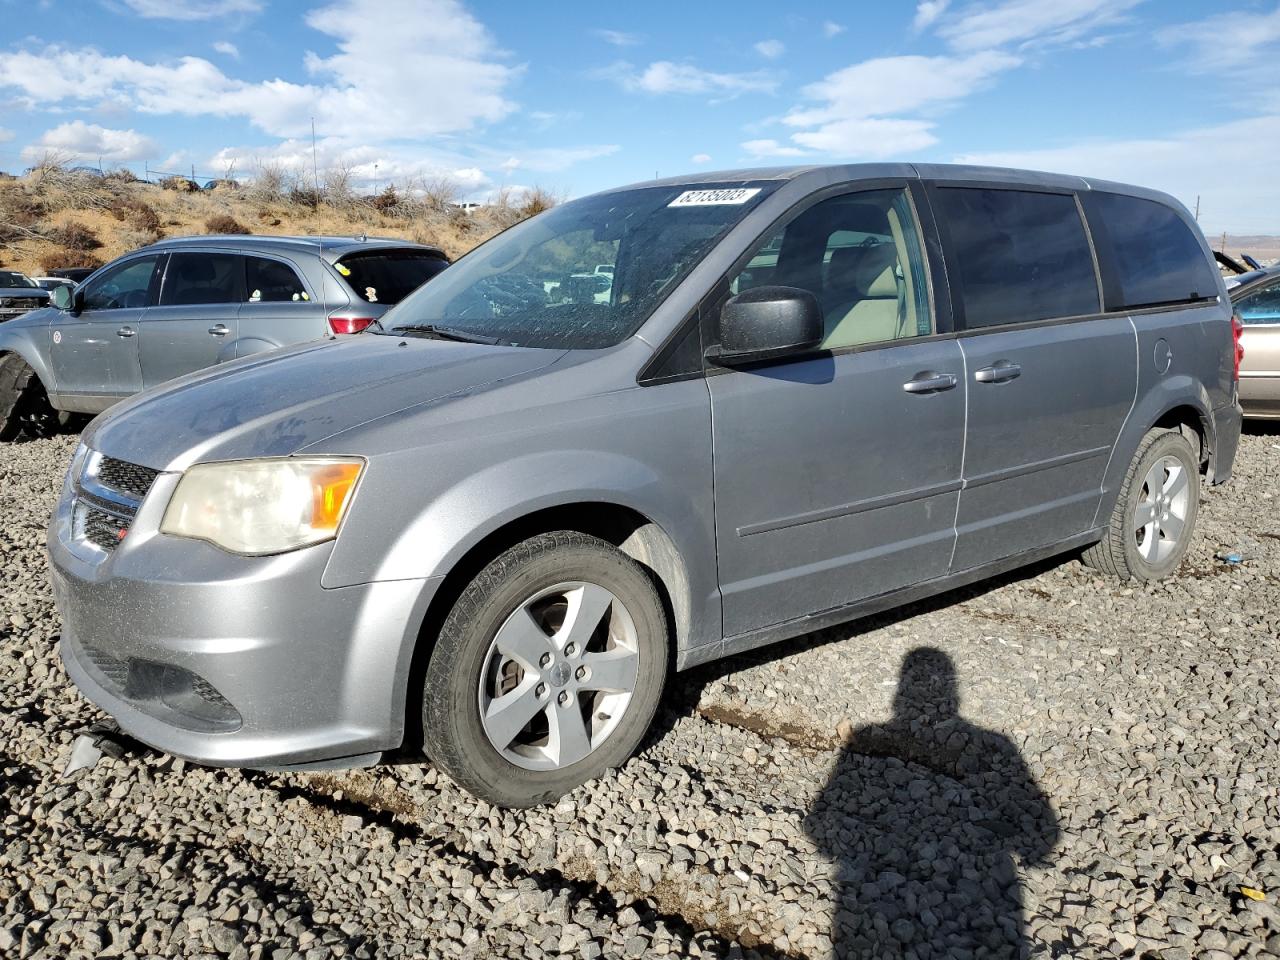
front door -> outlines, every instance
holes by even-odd
[[[150,254],[122,261],[97,276],[75,295],[79,313],[63,312],[51,326],[51,358],[57,390],[67,408],[92,412],[141,390],[143,385],[139,357],[141,322],[146,307],[154,297],[164,255]]]
[[[940,187],[931,193],[948,257],[948,271],[969,383],[964,482],[957,523],[958,539],[953,569],[960,571],[1060,542],[1090,530],[1100,501],[1103,476],[1114,445],[1134,401],[1137,375],[1136,335],[1127,316],[1102,316],[1099,285],[1081,211],[1071,191],[1051,192],[979,187]]]
[[[158,305],[146,312],[140,355],[144,384],[149,387],[234,357],[240,307],[244,298],[243,258],[234,254],[206,252],[182,252],[172,254],[165,272]]]
[[[936,340],[919,227],[910,195],[904,185],[831,197],[803,210],[761,242],[755,256],[729,285],[729,294],[760,283],[807,288],[823,305],[826,336],[822,351],[750,368],[712,371],[708,378],[713,413],[716,524],[725,634],[731,637],[839,607],[948,573],[954,542],[963,450],[966,385],[960,348],[954,340]]]

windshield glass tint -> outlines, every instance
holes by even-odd
[[[386,250],[348,255],[340,259],[335,266],[355,294],[367,303],[397,304],[424,283],[448,267],[447,261],[426,251],[410,250]]]
[[[38,287],[35,283],[22,274],[13,272],[0,272],[0,287],[7,288],[27,288]]]
[[[516,226],[474,251],[402,304],[384,322],[389,331],[407,324],[435,324],[524,346],[590,350],[610,346],[631,335],[678,282],[724,234],[777,185],[771,181],[742,184],[647,187],[594,196],[564,204]]]

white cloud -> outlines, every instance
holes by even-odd
[[[134,130],[118,130],[74,120],[48,130],[34,143],[24,148],[21,154],[26,161],[36,160],[47,152],[55,152],[113,162],[129,162],[143,159],[159,150],[155,142]]]
[[[140,16],[146,18],[184,20],[202,20],[220,18],[233,14],[242,13],[250,14],[259,12],[262,8],[262,0],[123,0],[127,7]]]
[[[0,143],[11,141],[14,137],[14,132],[11,130],[6,128],[0,127]]]
[[[598,29],[593,32],[609,44],[620,47],[633,46],[640,44],[643,38],[636,34],[609,29]]]
[[[923,31],[935,22],[948,7],[950,0],[921,0],[917,5],[912,27],[917,31]]]
[[[1192,68],[1203,73],[1227,73],[1252,72],[1259,68],[1274,70],[1278,51],[1274,48],[1280,44],[1280,4],[1270,13],[1247,15],[1236,12],[1216,15],[1200,21],[1167,27],[1157,33],[1157,39],[1162,45],[1184,47],[1190,52]]]
[[[1137,183],[1168,191],[1193,209],[1197,195],[1201,198],[1202,222],[1208,232],[1273,233],[1280,215],[1280,181],[1275,176],[1275,158],[1280,152],[1280,112],[1182,131],[1164,137],[1087,141],[1053,148],[958,155],[957,162],[1045,169],[1103,179]]]
[[[212,44],[212,49],[216,52],[220,53],[235,59],[239,58],[240,54],[236,45],[227,41],[219,41]]]
[[[843,25],[829,20],[822,23],[822,30],[824,37],[829,39],[845,32],[847,28]]]
[[[521,151],[507,159],[501,166],[509,172],[518,168],[536,172],[549,173],[559,172],[579,163],[612,155],[618,152],[620,148],[617,144],[604,144],[572,147],[535,148]]]
[[[697,165],[701,165],[709,163],[712,159],[711,155],[704,153],[697,153],[692,156],[690,162]]]
[[[504,94],[520,69],[506,64],[485,28],[454,0],[339,0],[307,14],[309,27],[336,39],[338,52],[326,58],[309,53],[303,61],[314,82],[302,84],[276,79],[253,83],[229,77],[206,59],[188,56],[169,63],[149,63],[126,56],[106,56],[91,48],[72,49],[55,45],[39,50],[23,50],[0,59],[0,89],[14,90],[29,108],[66,103],[99,105],[104,99],[145,113],[243,117],[267,133],[286,138],[309,134],[312,115],[320,133],[339,132],[351,138],[405,140],[467,130],[505,117],[516,107]],[[448,91],[447,95],[425,96],[428,91]]]
[[[707,71],[689,64],[666,61],[655,61],[639,72],[630,64],[620,63],[606,71],[605,75],[619,82],[625,89],[654,94],[684,94],[688,95],[707,94],[730,97],[752,92],[771,93],[777,86],[777,79],[767,72],[735,73],[720,73]]]
[[[960,52],[991,49],[1002,45],[1035,42],[1072,42],[1101,26],[1123,20],[1126,12],[1143,0],[1010,0],[1002,0],[993,6],[968,5],[965,9],[941,23],[936,32]]]
[[[754,48],[759,54],[767,59],[776,59],[780,57],[785,53],[786,47],[781,41],[774,39],[768,39],[755,43]]]
[[[765,138],[746,141],[741,145],[744,150],[755,158],[775,157],[796,157],[805,155],[805,151],[797,147],[785,145],[774,139]]]

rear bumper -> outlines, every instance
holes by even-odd
[[[319,581],[332,547],[327,544],[275,557],[253,558],[230,555],[204,543],[159,535],[145,529],[146,504],[126,541],[107,557],[83,557],[66,538],[60,503],[48,539],[54,597],[65,624],[59,650],[69,675],[83,694],[113,717],[125,732],[165,752],[210,765],[263,767],[312,764],[352,757],[355,763],[402,743],[404,730],[406,679],[422,616],[439,580],[401,580],[325,590]]]
[[[1208,470],[1208,483],[1215,485],[1223,483],[1230,479],[1239,443],[1243,415],[1240,402],[1233,401],[1216,409],[1213,414],[1214,443]]]

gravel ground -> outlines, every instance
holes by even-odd
[[[1207,958],[1280,955],[1280,799],[1278,795],[1280,579],[1280,434],[1257,429],[1244,437],[1233,484],[1205,492],[1199,539],[1175,581],[1143,587],[1117,585],[1068,560],[676,677],[647,747],[625,767],[548,809],[506,813],[470,798],[426,764],[397,764],[351,773],[274,775],[204,769],[137,747],[64,780],[60,774],[77,733],[103,717],[71,689],[54,652],[59,626],[44,573],[43,532],[74,437],[7,446],[0,466],[0,956],[411,957],[1007,957],[1028,956]],[[1226,547],[1244,555],[1236,566],[1214,558]]]

